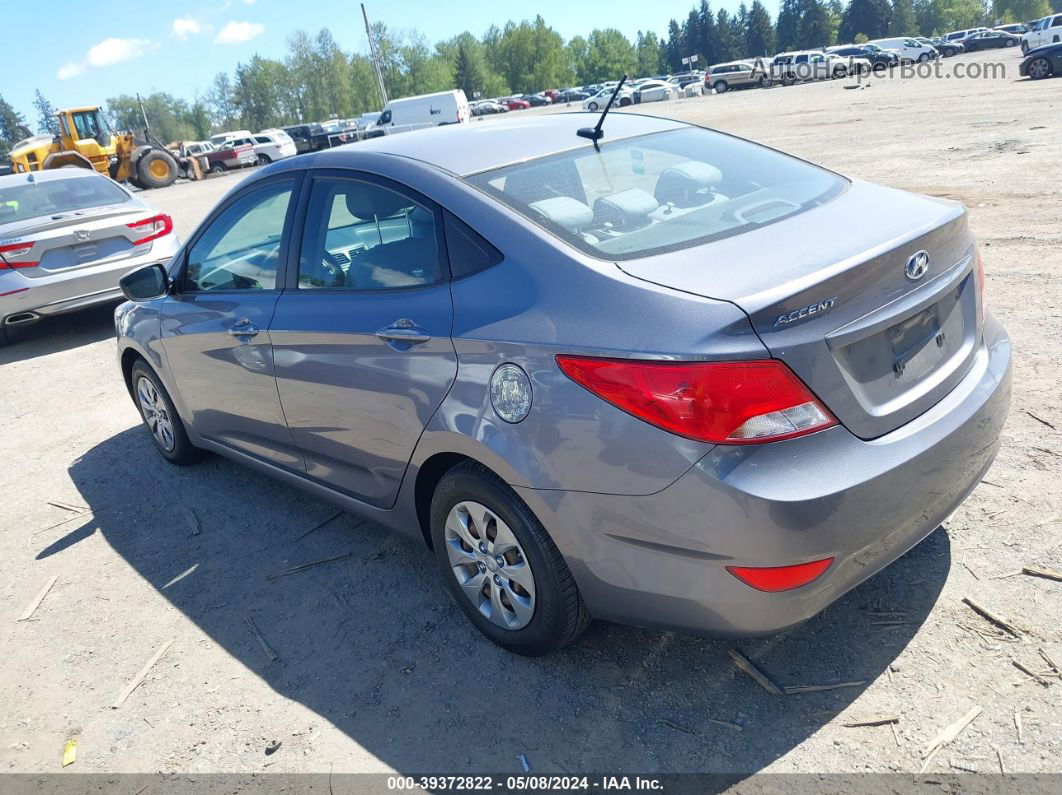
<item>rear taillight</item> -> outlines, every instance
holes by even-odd
[[[30,252],[35,244],[31,241],[5,245],[0,247],[0,269],[11,268],[31,268],[38,266],[38,261],[17,261],[19,257],[24,256]]]
[[[701,441],[722,444],[749,444],[793,438],[834,426],[837,421],[786,365],[776,359],[741,362],[673,362],[556,356],[557,363],[564,373],[597,396],[640,419],[675,434]]]
[[[771,567],[755,567],[725,566],[728,571],[748,586],[761,591],[770,592],[780,592],[800,587],[813,581],[823,574],[835,559],[831,557],[802,564]]]
[[[171,233],[173,230],[173,223],[171,217],[166,214],[161,214],[126,225],[138,233],[148,233],[143,237],[132,242],[134,246],[149,242]]]

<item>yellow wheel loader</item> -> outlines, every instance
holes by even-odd
[[[187,174],[188,164],[177,159],[151,135],[145,124],[144,136],[140,138],[129,132],[115,132],[110,129],[98,106],[62,110],[57,112],[59,133],[53,137],[45,135],[30,137],[18,143],[10,154],[13,173],[19,173],[65,167],[79,167],[93,169],[120,182],[127,181],[140,188],[161,188],[172,184],[176,178]]]

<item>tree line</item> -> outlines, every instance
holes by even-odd
[[[712,9],[709,0],[700,0],[683,20],[671,19],[662,37],[649,30],[638,32],[633,41],[615,28],[596,29],[567,41],[541,18],[490,26],[481,37],[467,31],[432,45],[419,30],[394,30],[378,22],[373,27],[385,90],[390,98],[461,88],[470,99],[597,83],[623,75],[650,76],[683,71],[686,57],[697,56],[696,67],[748,57],[767,56],[779,51],[816,48],[894,35],[930,35],[987,24],[1035,19],[1062,8],[1062,0],[848,0],[782,0],[775,21],[760,0],[741,4],[735,13]],[[341,49],[327,28],[314,35],[298,30],[288,38],[286,55],[278,59],[255,55],[229,72],[218,72],[208,89],[187,100],[162,91],[141,97],[152,132],[164,141],[201,140],[218,131],[244,128],[254,130],[305,122],[350,118],[383,107],[369,57]],[[140,129],[143,125],[137,97],[122,93],[106,100],[107,119],[115,129]],[[0,97],[0,158],[23,136],[26,119]],[[54,108],[38,90],[34,104],[37,131],[55,133]]]

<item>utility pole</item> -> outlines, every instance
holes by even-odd
[[[361,7],[370,48],[371,58],[381,100],[381,108],[388,103],[388,98],[385,87],[381,70],[375,41],[367,15],[364,3],[362,3]]]

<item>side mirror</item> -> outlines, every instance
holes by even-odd
[[[158,263],[136,269],[125,275],[119,281],[119,286],[126,298],[131,301],[146,301],[162,297],[169,292],[170,282],[164,266]]]

